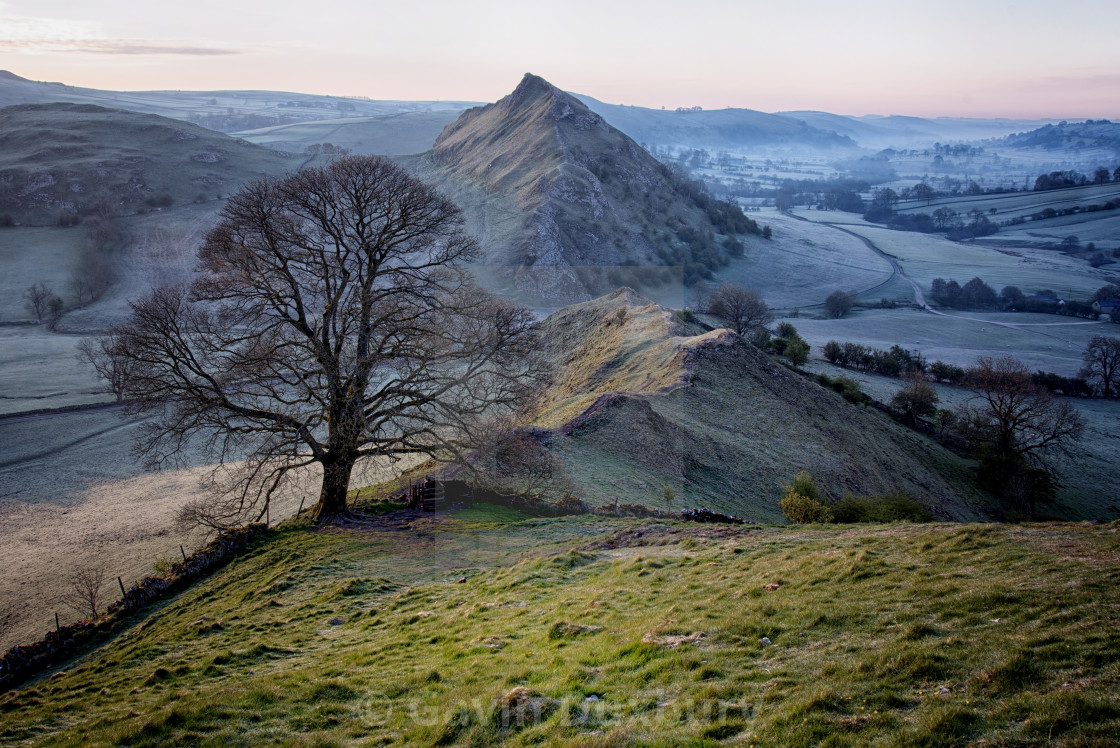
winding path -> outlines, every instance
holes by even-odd
[[[1038,329],[1027,328],[1080,326],[1089,325],[1101,326],[1107,324],[1099,321],[1087,321],[1017,323],[978,318],[964,315],[951,314],[932,308],[926,300],[921,285],[906,275],[896,258],[878,247],[868,238],[839,224],[823,221],[814,221],[783,210],[784,215],[794,219],[825,226],[837,231],[843,232],[860,240],[871,250],[890,263],[893,272],[890,278],[867,289],[857,292],[857,296],[870,293],[887,285],[897,278],[909,284],[912,288],[915,302],[921,309],[934,315],[954,319],[971,321],[983,324],[1026,332],[1031,332],[1064,342],[1068,342],[1061,338]]]

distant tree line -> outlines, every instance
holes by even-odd
[[[1095,302],[1120,299],[1120,287],[1111,284],[1101,287],[1087,301],[1071,300],[1060,300],[1052,289],[1041,289],[1035,294],[1027,297],[1018,286],[1006,286],[997,294],[994,289],[977,276],[963,286],[951,279],[936,278],[931,284],[929,291],[930,298],[942,306],[964,311],[999,311],[1033,313],[1047,313],[1096,320],[1100,314],[1094,306]],[[1108,311],[1112,322],[1120,322],[1120,309]]]
[[[938,360],[930,363],[916,351],[911,351],[894,344],[888,351],[856,343],[831,340],[821,348],[825,359],[834,365],[883,376],[906,378],[918,372],[927,380],[959,386],[966,383],[968,372],[962,367]],[[1032,383],[1052,393],[1081,397],[1114,397],[1120,394],[1120,339],[1095,335],[1083,354],[1084,367],[1076,376],[1068,377],[1040,370],[1030,375]]]
[[[1083,174],[1074,170],[1054,171],[1046,174],[1042,174],[1037,177],[1034,184],[1034,191],[1045,191],[1094,184],[1100,185],[1112,182],[1120,182],[1120,166],[1115,167],[1111,172],[1107,167],[1099,166],[1089,175]]]
[[[997,232],[999,227],[994,223],[981,211],[977,209],[970,210],[965,217],[947,207],[937,208],[932,214],[922,213],[897,213],[895,207],[900,201],[900,195],[891,189],[885,188],[876,191],[870,204],[863,216],[865,220],[877,223],[884,223],[895,229],[925,233],[944,232],[950,239],[961,240],[990,235]]]

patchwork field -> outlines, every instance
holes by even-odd
[[[265,128],[235,133],[236,136],[260,145],[300,153],[309,145],[327,143],[347,149],[356,154],[399,155],[414,154],[429,150],[445,126],[454,121],[462,110],[406,112],[378,116],[316,121]]]
[[[1120,337],[1120,328],[1111,322],[1092,322],[1053,315],[956,312],[937,314],[912,308],[859,310],[837,320],[813,319],[807,317],[787,319],[814,348],[813,356],[821,356],[820,347],[830,340],[860,343],[887,350],[894,344],[919,352],[930,361],[941,360],[961,366],[972,366],[980,355],[1012,355],[1022,360],[1033,370],[1053,371],[1064,376],[1074,376],[1083,364],[1082,355],[1091,337],[1098,335]]]

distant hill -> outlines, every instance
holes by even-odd
[[[558,310],[542,324],[546,349],[559,374],[534,423],[553,430],[551,449],[560,456],[583,497],[593,503],[608,503],[620,493],[655,503],[664,484],[681,488],[681,506],[706,506],[766,521],[781,520],[776,504],[780,485],[805,468],[837,499],[845,492],[873,495],[905,490],[944,519],[978,518],[987,514],[985,499],[974,486],[966,462],[925,437],[903,427],[881,413],[845,402],[838,394],[796,374],[728,330],[702,334],[676,321],[671,312],[624,288],[604,297]]]
[[[688,111],[662,110],[607,104],[585,95],[574,95],[585,105],[636,141],[650,145],[673,145],[694,148],[742,148],[765,149],[771,148],[846,151],[857,148],[859,144],[847,134],[785,116],[765,113],[748,109],[726,109],[706,111]]]
[[[81,103],[155,114],[187,121],[223,132],[231,132],[300,122],[347,117],[366,117],[411,112],[441,110],[462,111],[476,102],[394,101],[255,90],[198,91],[157,91],[123,92],[76,87],[63,84],[32,81],[6,71],[0,71],[0,107],[17,104],[59,102]]]
[[[1037,149],[1046,151],[1067,150],[1098,150],[1109,151],[1120,157],[1120,124],[1103,119],[1069,123],[1048,124],[1040,128],[1007,136],[999,142],[1007,147],[1022,149]]]
[[[936,142],[953,142],[972,141],[998,137],[1026,128],[1033,128],[1046,124],[1047,120],[1025,120],[958,118],[945,117],[931,118],[892,115],[888,116],[867,115],[856,117],[816,111],[787,111],[778,114],[819,129],[832,131],[850,138],[864,148],[880,149],[884,148],[927,147]]]
[[[0,109],[0,212],[10,213],[21,223],[44,225],[56,223],[65,216],[80,216],[95,212],[107,217],[133,213],[145,209],[214,198],[218,193],[229,193],[246,181],[298,168],[299,159],[175,119],[84,104],[20,104]]]
[[[526,75],[515,91],[495,104],[468,110],[442,132],[430,155],[416,165],[424,178],[437,181],[463,205],[487,253],[483,262],[495,276],[495,282],[531,303],[555,304],[590,298],[622,283],[652,285],[700,279],[744,249],[737,235],[759,230],[739,209],[710,198],[702,187],[672,172],[632,140],[572,96],[536,76]]]
[[[454,121],[460,113],[458,109],[430,111],[405,112],[367,117],[356,117],[306,122],[238,132],[233,134],[254,143],[297,153],[303,152],[306,148],[327,143],[346,149],[355,154],[371,154],[391,156],[413,154],[429,150],[446,125]]]

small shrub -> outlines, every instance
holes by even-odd
[[[794,524],[802,524],[831,522],[833,517],[832,509],[821,502],[788,490],[780,502],[780,507],[787,518]]]
[[[835,503],[832,507],[835,523],[856,523],[867,522],[880,523],[900,521],[925,522],[935,521],[935,517],[930,511],[904,492],[897,493],[879,496],[855,496],[848,494]]]
[[[0,228],[6,228],[15,226],[15,220],[11,213],[5,212],[0,214]]]
[[[691,323],[695,322],[696,318],[695,314],[692,309],[685,308],[676,311],[675,314],[680,321],[687,323]]]
[[[837,382],[842,382],[842,387],[839,391],[846,401],[853,403],[862,403],[864,400],[864,396],[857,381],[846,377],[838,377],[833,383],[834,389]]]
[[[832,518],[832,509],[820,500],[819,489],[815,481],[807,471],[802,471],[794,477],[789,485],[784,486],[785,494],[780,502],[780,506],[787,519],[796,524],[803,524],[817,522],[830,522]]]

